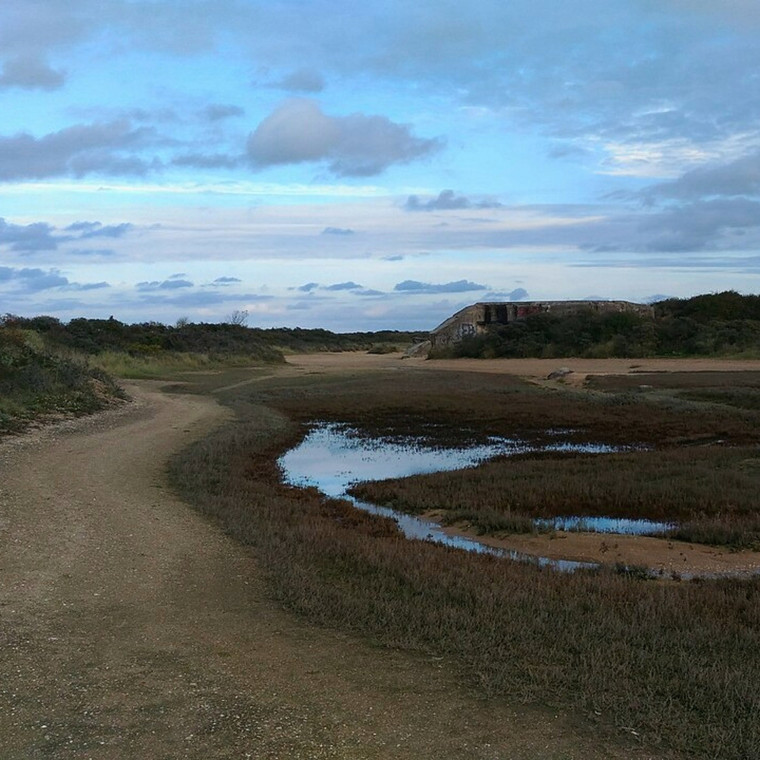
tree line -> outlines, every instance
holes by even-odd
[[[113,318],[105,319],[76,318],[65,323],[51,316],[22,317],[10,314],[0,318],[0,326],[36,332],[49,347],[69,349],[91,355],[107,351],[123,352],[138,356],[149,356],[164,352],[203,353],[218,357],[246,355],[261,361],[283,361],[283,352],[336,351],[370,350],[380,345],[397,344],[401,346],[413,342],[418,336],[410,332],[396,331],[334,333],[325,329],[279,328],[264,329],[248,327],[238,321],[219,323],[195,323],[182,319],[172,326],[157,322],[128,324]]]

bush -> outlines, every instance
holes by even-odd
[[[51,413],[84,414],[101,408],[115,398],[124,398],[124,393],[105,372],[89,367],[87,363],[44,348],[37,332],[20,329],[5,319],[0,327],[0,433],[18,430],[37,417]]]

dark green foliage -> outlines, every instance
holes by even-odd
[[[425,340],[428,335],[402,331],[388,330],[373,332],[334,333],[323,329],[283,328],[258,330],[262,337],[273,345],[294,352],[303,353],[319,351],[354,351],[359,350],[370,351],[374,353],[385,352],[387,346],[400,347]]]
[[[597,313],[591,309],[568,315],[536,314],[519,321],[493,327],[488,332],[437,351],[434,355],[481,358],[508,357],[532,357],[555,358],[577,356],[601,358],[614,357],[729,355],[743,354],[760,355],[760,296],[743,296],[732,291],[699,296],[689,299],[672,299],[655,304],[655,319],[632,313]]]
[[[36,330],[43,335],[48,345],[74,350],[93,355],[106,351],[124,352],[138,356],[154,355],[162,351],[203,353],[221,356],[247,354],[260,361],[282,361],[282,354],[261,338],[257,332],[237,324],[197,324],[189,323],[174,327],[155,322],[135,324],[126,324],[114,319],[72,319],[67,325],[47,316],[28,319],[17,317],[6,317],[6,322],[24,329]]]
[[[392,344],[378,344],[372,346],[367,353],[372,354],[380,355],[385,354],[395,353],[399,350],[397,346]]]
[[[114,398],[123,398],[124,394],[108,375],[100,370],[90,367],[85,363],[45,349],[35,333],[0,324],[0,433],[21,429],[32,419],[47,414],[85,414],[101,409]]]
[[[54,317],[44,316],[29,318],[7,315],[2,319],[5,324],[40,333],[48,344],[92,354],[108,351],[124,352],[138,356],[150,356],[162,351],[208,354],[215,357],[248,355],[256,361],[278,362],[283,360],[282,350],[295,352],[368,350],[394,343],[401,345],[419,340],[415,334],[395,331],[336,333],[321,329],[284,328],[264,329],[229,323],[193,323],[182,320],[173,327],[157,322],[126,324],[114,319],[73,319],[65,325]]]
[[[688,318],[703,324],[714,321],[726,322],[731,321],[747,320],[760,321],[760,295],[741,295],[734,291],[726,291],[721,293],[700,295],[687,299],[669,299],[655,304],[655,310],[658,317]]]

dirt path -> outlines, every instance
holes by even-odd
[[[385,369],[407,369],[473,372],[514,375],[536,381],[544,381],[550,373],[564,366],[573,372],[564,379],[568,383],[579,385],[590,375],[618,375],[667,372],[760,371],[760,360],[742,360],[709,358],[599,359],[572,358],[556,359],[468,359],[428,360],[421,358],[402,358],[402,354],[371,355],[359,352],[321,353],[291,355],[287,358],[288,364],[299,372],[307,374]]]
[[[480,700],[459,684],[444,661],[374,647],[338,632],[315,629],[279,609],[265,597],[259,568],[248,553],[170,494],[166,486],[163,467],[169,454],[222,420],[225,414],[210,397],[161,394],[153,384],[131,388],[137,404],[60,430],[0,444],[0,756],[3,760],[147,758],[273,758],[512,758],[641,758],[650,756],[605,742],[571,720],[544,709],[529,709]]]

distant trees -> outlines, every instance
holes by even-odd
[[[699,295],[688,299],[669,299],[654,304],[656,313],[659,318],[689,318],[701,323],[716,321],[724,322],[738,320],[760,320],[760,295],[742,295],[732,290],[714,294]]]
[[[246,356],[265,361],[283,361],[282,349],[296,352],[368,350],[379,345],[393,344],[401,346],[424,339],[424,335],[395,331],[336,333],[322,329],[284,328],[263,329],[246,327],[244,323],[248,318],[248,311],[235,311],[223,323],[194,323],[185,317],[178,319],[174,326],[153,322],[126,324],[114,319],[98,319],[76,318],[64,324],[54,317],[42,316],[27,318],[11,315],[0,316],[0,325],[35,332],[50,346],[70,349],[88,354],[95,354],[105,351],[125,352],[134,355],[153,355],[161,351],[203,353],[219,357],[235,355]]]

